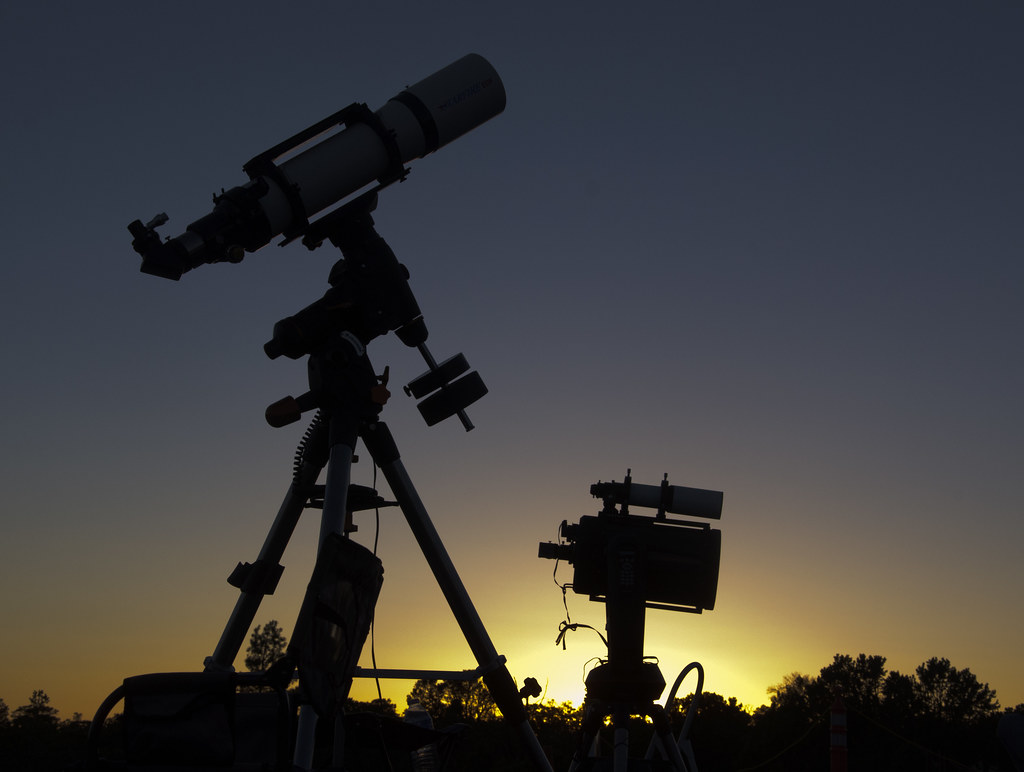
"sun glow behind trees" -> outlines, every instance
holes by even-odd
[[[957,668],[944,658],[930,658],[909,675],[887,670],[882,655],[838,655],[816,675],[788,674],[770,689],[771,703],[751,711],[735,699],[712,692],[702,694],[690,737],[701,768],[727,770],[754,767],[771,760],[791,772],[824,768],[828,755],[829,709],[840,696],[849,712],[849,753],[852,766],[884,772],[937,761],[958,765],[1009,764],[995,734],[1000,712],[995,690],[980,682],[968,668]],[[427,708],[439,728],[462,724],[451,769],[480,769],[500,758],[504,763],[516,749],[482,682],[418,681],[409,694]],[[4,769],[19,770],[31,760],[34,769],[58,770],[81,758],[85,735],[82,721],[61,721],[44,690],[36,690],[27,704],[12,710],[0,700],[0,761]],[[550,701],[527,705],[530,718],[555,769],[565,768],[572,753],[582,717],[581,706]],[[253,631],[246,660],[254,665],[277,661],[284,652],[286,639],[274,620]],[[397,717],[401,710],[391,702],[348,702],[347,712],[369,711]],[[692,693],[668,706],[674,729],[680,728],[693,699]],[[650,733],[641,722],[631,727],[631,753],[641,753]],[[1012,710],[1024,714],[1024,704]]]

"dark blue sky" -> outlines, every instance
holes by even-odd
[[[14,635],[3,636],[0,697],[15,706],[43,687],[61,710],[89,712],[126,674],[201,667],[235,599],[224,578],[238,560],[253,560],[286,486],[299,427],[272,431],[262,421],[265,404],[306,387],[301,363],[266,360],[261,348],[275,322],[320,296],[335,254],[269,246],[237,265],[205,266],[175,283],[140,274],[125,225],[166,210],[169,236],[210,210],[210,193],[245,181],[240,165],[256,154],[354,100],[377,108],[398,91],[472,50],[491,60],[509,93],[506,113],[414,166],[407,181],[382,193],[377,228],[408,267],[439,359],[463,350],[492,392],[470,411],[478,429],[467,435],[454,421],[428,429],[399,389],[386,412],[410,471],[494,640],[516,678],[535,675],[554,698],[579,701],[584,661],[603,652],[581,632],[564,653],[552,644],[564,609],[535,543],[554,538],[558,522],[595,511],[589,484],[623,476],[725,490],[724,543],[718,607],[701,618],[651,612],[647,648],[668,675],[692,659],[704,660],[710,689],[756,705],[787,672],[815,672],[838,652],[880,654],[903,673],[935,655],[971,669],[1009,705],[1024,702],[1019,594],[1022,581],[1022,263],[1024,12],[1018,4],[742,2],[577,5],[449,3],[441,13],[417,3],[177,3],[158,7],[128,2],[23,4],[0,11],[3,171],[5,405],[0,606]],[[381,550],[386,572],[375,637],[381,666],[470,667],[471,660],[399,518],[385,517]],[[263,612],[290,631],[314,553],[313,516],[286,556],[283,586]],[[370,356],[401,385],[423,371],[418,355],[391,338],[376,342]],[[573,619],[601,626],[604,609],[576,598]]]

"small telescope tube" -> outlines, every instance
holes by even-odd
[[[660,510],[666,513],[712,519],[720,519],[723,505],[723,493],[718,491],[663,484],[659,486],[635,484],[627,477],[627,482],[600,482],[591,486],[591,495],[605,499],[611,499],[620,504]]]
[[[720,519],[723,505],[723,492],[680,486],[661,486],[630,484],[628,505],[656,509],[663,509],[667,513],[712,519]]]

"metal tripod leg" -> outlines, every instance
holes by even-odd
[[[675,772],[694,772],[684,759],[672,736],[668,715],[662,706],[653,703],[646,707],[633,704],[611,704],[599,702],[588,708],[585,714],[578,747],[570,764],[569,772],[575,772],[592,756],[596,756],[596,743],[605,718],[611,717],[613,734],[612,763],[613,772],[627,772],[629,765],[629,720],[632,715],[648,715],[653,721],[655,739],[646,759],[653,759],[653,748],[659,748]]]
[[[239,587],[241,592],[213,654],[205,660],[206,670],[231,670],[264,596],[272,593],[281,572],[280,561],[326,461],[314,455],[304,458],[297,470],[255,563],[251,566],[240,566],[235,572],[241,574],[232,583]],[[316,426],[311,431],[327,431],[325,426]],[[307,446],[314,446],[313,437],[307,437]]]
[[[316,486],[317,480],[328,460],[321,449],[326,447],[324,434],[328,433],[328,425],[314,422],[311,426],[303,443],[302,458],[257,559],[253,565],[240,565],[230,581],[240,588],[240,594],[213,654],[205,660],[206,670],[233,670],[233,665],[264,597],[272,593],[282,570],[280,561],[298,522]],[[325,511],[336,512],[340,508],[343,518],[346,505],[348,480],[350,476],[351,449],[343,462],[334,464],[335,472],[328,471],[328,488],[332,488],[330,509],[325,491]],[[301,769],[311,766],[316,715],[304,705],[296,740],[296,763]],[[321,543],[328,525],[326,517],[321,529]]]
[[[349,485],[351,480],[351,466],[354,453],[355,437],[338,431],[338,441],[330,446],[318,548],[318,556],[328,536],[333,533],[342,534],[344,530]],[[315,746],[316,727],[319,718],[312,705],[305,704],[300,707],[293,760],[294,764],[298,769],[307,770],[312,768]],[[343,725],[338,714],[335,718],[335,740],[332,753],[332,765],[340,770],[343,764],[344,746]]]
[[[537,769],[548,772],[552,769],[531,726],[514,681],[497,652],[436,530],[405,469],[390,431],[382,421],[365,427],[360,436],[374,460],[381,470],[407,521],[479,665],[487,671],[483,679],[491,695],[506,721],[516,729],[530,758]]]
[[[483,673],[483,680],[506,721],[516,730],[533,765],[542,772],[551,772],[551,767],[530,724],[514,681],[492,643],[446,550],[402,463],[394,441],[385,423],[372,423],[359,434],[384,475]],[[334,444],[330,450],[330,461],[314,452],[305,455],[287,492],[255,564],[238,568],[235,583],[241,592],[213,655],[206,659],[206,669],[231,669],[264,596],[272,592],[281,572],[280,561],[323,468],[328,467],[321,536],[336,530],[344,521],[352,452],[348,442]],[[313,731],[316,721],[315,713],[307,710],[300,720],[294,760],[301,769],[311,767]],[[321,443],[310,434],[306,450]],[[316,426],[316,432],[327,432],[325,424]]]

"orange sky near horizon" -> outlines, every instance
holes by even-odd
[[[815,582],[792,578],[764,594],[754,573],[744,571],[743,551],[756,549],[757,535],[741,533],[742,505],[726,492],[724,518],[713,525],[723,531],[723,557],[716,608],[698,615],[648,609],[644,652],[657,657],[667,685],[662,700],[677,675],[690,661],[701,661],[705,671],[704,690],[735,698],[749,710],[769,701],[768,689],[793,671],[814,675],[837,654],[879,654],[887,658],[887,669],[908,673],[932,656],[948,657],[956,668],[967,668],[995,690],[1004,708],[1024,703],[1024,681],[1011,654],[988,653],[969,624],[946,630],[941,611],[947,602],[983,618],[985,604],[972,603],[970,587],[936,601],[933,608],[922,607],[919,598],[903,603],[890,596],[887,608],[865,606],[852,596],[846,615],[831,613],[844,598],[844,567],[823,559],[813,564]],[[212,653],[238,592],[222,579],[212,582],[206,569],[201,578],[188,575],[188,562],[166,549],[103,578],[93,575],[87,595],[95,601],[62,608],[61,619],[46,605],[16,611],[41,634],[23,637],[7,654],[22,666],[2,673],[0,695],[12,710],[26,702],[34,689],[44,689],[65,719],[77,712],[88,718],[124,677],[145,673],[201,670],[204,657]],[[457,532],[445,521],[435,521],[489,635],[518,684],[531,675],[543,686],[543,701],[582,703],[585,673],[606,650],[594,631],[582,629],[567,634],[565,651],[554,642],[564,615],[561,592],[552,579],[553,561],[536,559],[536,542],[555,540],[557,525],[552,518],[551,534],[523,535],[508,527],[499,538],[523,549],[503,550],[499,558],[474,546],[487,538],[488,522],[468,517]],[[454,617],[398,511],[382,509],[380,545],[386,573],[373,638],[378,667],[464,670],[477,666]],[[255,624],[276,619],[289,636],[312,565],[318,514],[309,510],[295,533],[284,559],[286,570],[277,593],[265,599]],[[568,601],[571,619],[604,630],[604,606],[569,592]],[[907,629],[893,620],[920,614],[914,638],[942,636],[943,646],[928,650],[907,641]],[[381,693],[402,710],[413,681],[381,680]],[[372,547],[373,513],[359,513],[356,539]],[[356,679],[351,696],[362,701],[376,698],[377,686],[372,679]],[[209,555],[226,551],[209,545],[192,556],[205,566],[217,564]],[[585,495],[571,498],[592,504],[590,509],[578,507],[579,514],[596,514],[600,502]],[[254,521],[247,539],[230,540],[231,546],[263,537]],[[680,697],[693,691],[696,676],[692,672],[680,688]],[[572,567],[559,561],[559,581],[571,581]],[[372,668],[368,638],[359,665]],[[123,615],[132,620],[132,626],[118,630],[117,619]],[[249,554],[230,555],[239,560],[253,560],[258,540]],[[127,583],[130,573],[148,578],[146,582]],[[153,592],[161,592],[161,606],[151,604]],[[151,580],[161,575],[170,593]],[[100,600],[117,594],[117,605]],[[888,620],[884,625],[872,624],[877,616]],[[494,579],[515,576],[515,583]],[[235,664],[242,667],[244,647]]]

